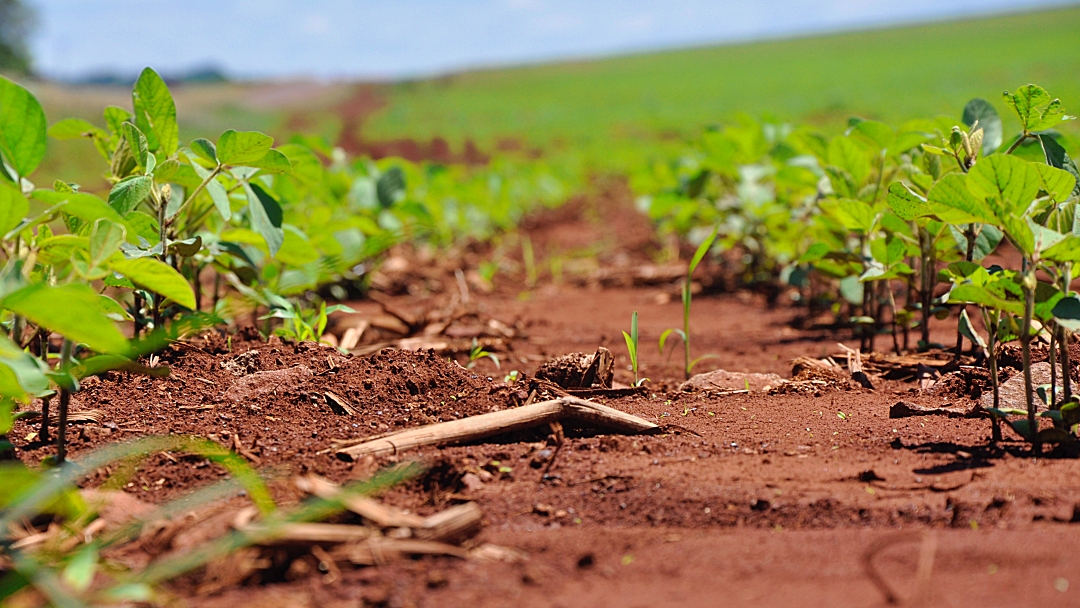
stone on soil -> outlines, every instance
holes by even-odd
[[[749,373],[731,372],[724,370],[716,370],[710,372],[698,374],[692,377],[680,386],[680,390],[689,392],[698,391],[719,391],[742,390],[748,389],[752,392],[766,391],[779,385],[785,381],[779,375],[771,373]]]
[[[1000,401],[999,407],[1005,409],[1009,408],[1026,410],[1025,389],[1023,373],[1017,373],[999,386]],[[1051,365],[1047,362],[1039,362],[1031,365],[1032,384],[1033,389],[1043,385],[1048,385],[1051,381]],[[980,405],[985,408],[993,407],[993,391],[989,388],[983,392],[980,401]],[[1037,410],[1046,410],[1047,406],[1038,396],[1034,395],[1035,402]],[[1057,389],[1060,393],[1062,386],[1061,368],[1059,366],[1057,378]]]

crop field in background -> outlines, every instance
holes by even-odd
[[[895,124],[911,118],[954,113],[957,102],[979,96],[996,99],[1004,82],[1040,82],[1069,105],[1080,100],[1080,8],[763,42],[715,46],[602,59],[480,71],[389,86],[385,107],[372,116],[365,128],[371,138],[443,136],[453,142],[468,138],[486,143],[504,136],[522,136],[535,145],[625,142],[629,139],[674,133],[685,135],[741,112],[812,124],[836,131],[854,114]],[[1016,122],[1009,118],[1005,128],[1016,128]]]
[[[474,71],[408,82],[364,85],[359,120],[350,123],[339,116],[357,94],[350,83],[213,84],[176,87],[186,137],[208,136],[230,126],[286,135],[298,130],[337,141],[343,127],[357,129],[367,141],[445,139],[456,149],[469,139],[488,152],[508,141],[539,150],[558,161],[619,174],[652,154],[673,152],[705,125],[719,123],[741,113],[810,125],[836,133],[853,114],[894,124],[913,118],[955,113],[956,104],[974,97],[998,98],[1003,83],[1039,82],[1069,105],[1080,101],[1080,6],[1040,12],[761,42],[712,46],[598,59]],[[124,87],[72,87],[41,84],[36,91],[51,114],[94,119],[103,103],[117,103],[128,95]],[[95,179],[94,157],[83,147],[64,142],[50,142],[54,150],[41,170],[49,177]],[[1076,123],[1063,126],[1067,134],[1076,135]],[[1007,130],[1017,126],[1013,118],[1005,116]]]

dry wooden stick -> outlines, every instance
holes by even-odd
[[[479,532],[482,525],[482,511],[476,503],[470,502],[451,507],[424,519],[421,527],[414,530],[415,536],[420,539],[449,543],[459,543]]]
[[[80,411],[69,411],[67,420],[69,423],[74,422],[86,422],[101,423],[104,419],[104,412],[97,410],[84,410]],[[36,420],[41,418],[42,414],[38,411],[27,411],[20,414],[20,419],[27,420]],[[49,412],[49,425],[57,425],[60,417],[58,412]]]
[[[351,562],[356,565],[376,565],[383,564],[393,559],[406,555],[446,555],[466,559],[470,556],[464,549],[447,544],[433,541],[408,539],[391,539],[383,537],[373,537],[364,541],[338,547],[329,552],[333,558]]]
[[[398,527],[421,528],[426,525],[426,520],[419,516],[405,512],[367,497],[355,494],[347,494],[342,497],[340,487],[315,474],[295,479],[294,485],[301,490],[326,500],[339,500],[344,507],[362,517],[381,526],[394,528]]]
[[[370,454],[375,455],[393,454],[414,448],[432,445],[442,445],[472,441],[559,421],[570,421],[606,429],[616,433],[633,434],[656,430],[658,426],[651,422],[606,406],[573,397],[562,397],[557,399],[462,419],[439,423],[408,430],[356,445],[343,448],[336,452],[339,456],[351,459]]]
[[[288,523],[275,527],[269,528],[261,524],[251,524],[238,528],[242,532],[248,533],[260,538],[259,544],[263,545],[301,543],[350,543],[368,539],[373,533],[372,529],[364,526],[320,523]]]

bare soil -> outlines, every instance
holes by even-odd
[[[173,589],[190,606],[886,606],[888,587],[900,604],[934,606],[1080,606],[1080,486],[1076,456],[1062,451],[1035,459],[1015,437],[992,448],[988,419],[964,416],[978,400],[979,370],[951,376],[934,388],[873,376],[874,390],[828,381],[794,390],[682,392],[681,350],[661,356],[655,347],[662,330],[682,324],[675,283],[613,287],[567,275],[526,290],[519,278],[498,278],[489,293],[473,290],[470,310],[518,331],[495,345],[501,368],[485,357],[469,370],[466,354],[387,350],[368,356],[343,355],[330,347],[214,334],[173,346],[160,359],[173,370],[168,378],[145,378],[117,371],[86,383],[73,409],[100,409],[105,422],[75,431],[73,457],[107,443],[152,434],[193,434],[234,446],[233,434],[252,463],[276,474],[316,472],[336,481],[362,478],[390,462],[416,458],[430,467],[423,477],[385,492],[381,500],[423,515],[465,501],[477,501],[486,517],[479,540],[522,549],[530,558],[519,564],[485,564],[450,558],[426,558],[370,568],[344,569],[340,579],[328,584],[319,571],[297,580],[239,586],[201,596],[189,577]],[[590,429],[568,429],[565,443],[555,452],[548,431],[524,432],[471,445],[423,449],[374,462],[347,462],[328,451],[332,442],[493,411],[521,404],[524,379],[505,381],[510,369],[529,377],[549,357],[607,347],[615,356],[615,383],[632,382],[622,335],[634,310],[640,312],[642,375],[651,379],[647,394],[595,400],[661,424],[663,433],[632,437],[606,435]],[[838,354],[837,340],[856,345],[843,330],[795,328],[806,311],[762,294],[739,291],[694,297],[691,340],[695,356],[713,353],[699,368],[790,375],[793,359]],[[654,258],[663,247],[633,228],[642,220],[625,206],[618,222],[596,201],[527,227],[542,252],[570,251],[607,238],[603,268],[631,269]],[[191,456],[160,454],[141,464],[124,490],[147,502],[165,502],[226,474],[218,466]],[[412,310],[437,308],[458,295],[452,272],[428,278],[424,288],[389,298],[390,305]],[[11,436],[23,461],[34,465],[53,450],[34,441],[34,427],[21,422]],[[890,408],[899,402],[961,413],[890,418]],[[336,318],[338,336],[353,321],[382,314],[385,306],[361,299],[354,319]],[[956,326],[944,320],[933,325],[933,339],[951,345]],[[337,413],[325,393],[347,401],[356,414]],[[107,470],[85,483],[100,484]]]

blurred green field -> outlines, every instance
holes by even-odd
[[[338,114],[343,104],[360,103],[369,112],[360,128],[363,141],[446,138],[456,150],[468,139],[491,152],[507,139],[540,150],[548,161],[576,172],[591,170],[626,173],[649,157],[674,157],[704,125],[724,122],[739,113],[809,124],[831,133],[841,129],[852,114],[898,125],[908,119],[948,115],[956,118],[969,98],[986,97],[999,108],[1009,134],[1019,125],[1001,101],[1001,91],[1034,81],[1062,100],[1068,113],[1080,115],[1080,6],[1031,13],[751,43],[714,46],[587,60],[465,72],[445,77],[357,87],[348,82],[233,83],[174,87],[184,140],[198,136],[215,138],[225,126],[266,131],[282,140],[297,130],[335,139],[345,123]],[[103,125],[100,108],[109,103],[130,107],[128,88],[74,87],[45,83],[28,83],[43,100],[51,122],[73,115]],[[39,178],[78,181],[91,189],[108,187],[100,179],[102,165],[88,142],[53,142]],[[1063,125],[1076,153],[1080,120]]]
[[[1025,14],[745,44],[707,47],[602,59],[470,72],[443,78],[402,83],[390,87],[386,106],[367,121],[363,133],[368,139],[442,136],[455,143],[470,138],[487,147],[504,137],[518,137],[532,145],[561,147],[598,146],[665,135],[685,135],[741,112],[815,124],[827,130],[839,129],[851,114],[896,123],[910,118],[957,114],[968,99],[978,96],[992,100],[1005,115],[1000,92],[1030,82],[1041,84],[1073,114],[1080,112],[1080,6]],[[1006,132],[1017,127],[1014,118],[1006,117]]]

